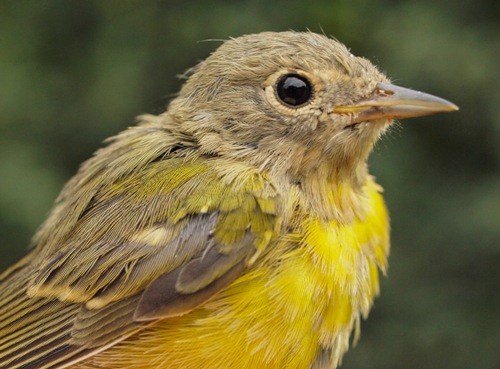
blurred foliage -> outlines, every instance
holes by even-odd
[[[134,116],[144,112],[160,113],[181,84],[175,77],[219,46],[219,41],[201,42],[268,30],[310,30],[333,35],[350,46],[353,52],[373,60],[399,84],[442,96],[460,105],[460,112],[423,118],[398,124],[376,149],[371,160],[372,171],[386,189],[386,197],[392,216],[393,250],[389,277],[382,282],[382,298],[377,300],[369,320],[363,323],[363,336],[357,348],[347,353],[343,368],[483,368],[500,368],[500,303],[499,284],[500,254],[500,95],[499,91],[500,7],[498,1],[452,0],[391,1],[357,0],[320,1],[220,1],[205,2],[171,1],[119,1],[5,0],[0,3],[0,252],[0,270],[24,254],[32,233],[43,220],[63,183],[76,171],[78,164],[90,156],[105,138],[134,123]]]

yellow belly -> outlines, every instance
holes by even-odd
[[[127,368],[238,369],[278,368],[283,369],[307,369],[322,350],[330,350],[330,366],[334,367],[348,347],[350,333],[360,317],[366,315],[378,290],[378,268],[385,270],[388,248],[388,220],[382,198],[374,184],[366,190],[368,207],[365,218],[356,220],[353,224],[341,226],[334,222],[324,223],[310,216],[303,216],[301,232],[287,235],[273,246],[271,253],[209,302],[187,315],[161,321],[74,367],[79,368]]]

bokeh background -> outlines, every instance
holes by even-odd
[[[396,83],[445,97],[461,107],[459,112],[403,121],[379,144],[371,158],[372,171],[384,186],[392,218],[393,249],[388,279],[382,281],[382,297],[377,299],[369,320],[363,323],[361,343],[346,355],[342,368],[430,368],[500,368],[500,80],[500,6],[498,1],[461,0],[379,1],[366,0],[308,1],[123,1],[2,0],[0,10],[0,271],[24,253],[36,228],[42,222],[64,182],[75,172],[79,164],[101,145],[103,139],[133,124],[137,113],[160,113],[181,84],[176,77],[219,45],[215,40],[267,30],[310,30],[334,36],[348,45],[354,54],[366,56],[388,73]]]

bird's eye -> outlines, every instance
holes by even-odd
[[[313,95],[313,89],[310,82],[303,76],[296,74],[286,74],[279,79],[276,85],[276,93],[280,101],[284,104],[291,107],[299,107],[310,101]]]

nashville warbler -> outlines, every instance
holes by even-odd
[[[92,368],[223,369],[307,369],[336,368],[348,347],[352,330],[357,333],[361,317],[366,317],[379,290],[379,271],[386,272],[389,249],[389,223],[380,187],[368,173],[366,160],[374,144],[395,119],[458,110],[454,104],[434,96],[396,86],[368,60],[352,55],[344,45],[325,36],[307,32],[263,33],[229,40],[191,70],[178,96],[172,100],[164,114],[139,116],[139,124],[108,140],[108,145],[83,164],[58,197],[53,210],[34,237],[35,248],[0,276],[0,369]]]

